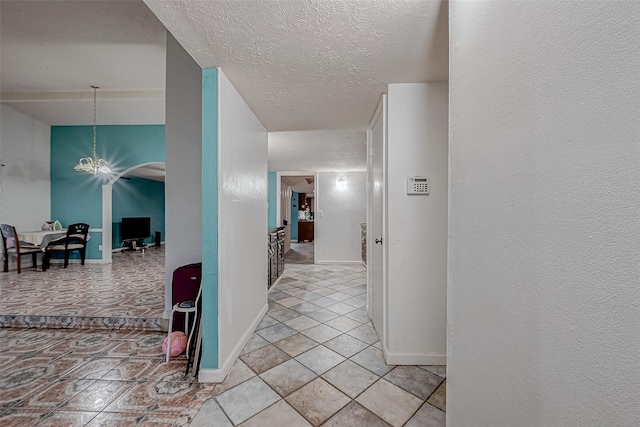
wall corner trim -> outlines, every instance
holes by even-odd
[[[238,357],[258,325],[262,320],[268,309],[268,304],[266,304],[259,312],[236,345],[226,360],[222,363],[220,368],[214,369],[202,369],[199,371],[198,380],[200,382],[213,382],[218,383],[223,382],[233,366]]]

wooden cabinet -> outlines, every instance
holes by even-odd
[[[302,193],[299,194],[299,198],[298,209],[300,210],[304,210],[304,206],[306,207],[307,200],[306,199],[306,194]]]
[[[314,239],[314,221],[300,221],[298,224],[298,242],[302,242],[307,241],[312,242]]]

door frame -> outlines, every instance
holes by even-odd
[[[317,184],[318,180],[317,172],[293,171],[277,171],[276,190],[277,195],[276,200],[276,224],[282,224],[282,186],[282,176],[314,176],[314,185],[315,193],[314,202],[316,213],[318,208],[318,188]],[[315,237],[316,229],[314,220],[314,264],[317,264],[317,251],[315,251]]]

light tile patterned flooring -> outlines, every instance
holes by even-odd
[[[377,335],[365,312],[366,299],[365,270],[360,266],[287,264],[283,277],[269,294],[269,310],[250,339],[226,380],[214,387],[212,395],[204,404],[192,423],[191,427],[208,426],[284,426],[288,427],[309,426],[340,427],[351,426],[386,426],[433,427],[445,425],[445,366],[389,366],[384,361]]]
[[[24,268],[19,276],[15,271],[0,274],[0,327],[42,327],[132,329],[160,330],[164,306],[165,268],[164,261],[164,246],[147,248],[144,253],[140,251],[113,253],[113,264],[97,264],[87,263],[83,266],[72,262],[65,270],[61,264],[51,264],[51,268],[45,272],[40,269]]]
[[[220,384],[198,384],[192,375],[184,376],[186,359],[182,356],[165,363],[160,347],[165,334],[151,330],[127,330],[140,324],[110,324],[120,330],[92,329],[40,329],[0,328],[0,426],[112,425],[117,426],[283,426],[445,426],[445,369],[441,366],[389,366],[384,363],[377,337],[365,313],[365,289],[364,268],[357,266],[288,264],[281,280],[269,294],[269,311],[257,328],[226,380]],[[11,316],[58,316],[61,312],[38,313],[42,309],[54,306],[86,318],[142,314],[149,317],[161,315],[162,305],[156,298],[163,287],[150,289],[164,273],[163,250],[127,254],[111,266],[75,265],[46,272],[25,271],[17,279],[15,272],[0,274],[0,318],[12,306]],[[155,262],[162,273],[148,271],[136,277],[136,264]],[[71,277],[82,282],[101,283],[100,287],[68,285]],[[17,304],[20,284],[29,296],[27,304]],[[68,292],[65,298],[52,298],[60,292]]]

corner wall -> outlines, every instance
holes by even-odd
[[[172,273],[179,266],[202,261],[202,80],[202,69],[167,31],[166,110],[166,170],[165,193],[165,221],[166,233],[165,260],[166,275],[165,300],[165,316],[168,320],[171,305],[171,293]]]
[[[267,220],[266,216],[268,187],[267,176],[267,132],[221,70],[218,70],[219,98],[219,185],[219,218],[218,223],[219,249],[219,367],[224,377],[267,310]]]
[[[451,33],[449,290],[447,405],[448,426],[632,426],[640,421],[640,362],[640,119],[640,2],[478,2],[450,1]]]

